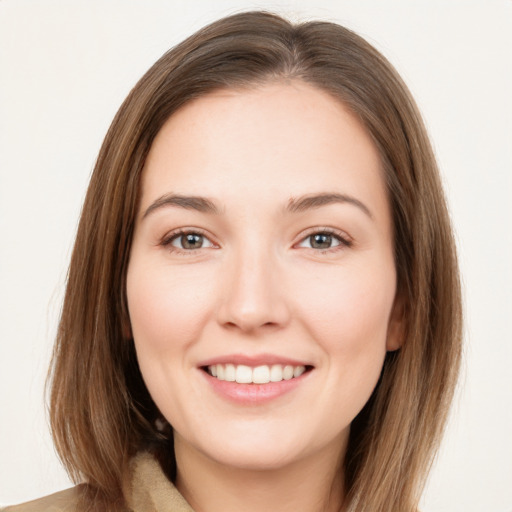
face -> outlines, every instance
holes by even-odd
[[[396,273],[394,264],[391,214],[378,152],[359,121],[339,102],[318,89],[299,82],[266,85],[252,90],[216,92],[191,102],[169,119],[153,142],[143,174],[141,196],[127,276],[127,294],[131,327],[141,371],[153,400],[173,427],[178,451],[193,451],[220,464],[241,468],[275,468],[324,453],[339,453],[345,444],[350,424],[369,398],[379,377],[386,351],[398,348],[400,327],[395,312]]]

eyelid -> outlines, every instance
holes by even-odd
[[[165,234],[160,241],[158,245],[162,246],[171,252],[173,252],[190,255],[198,252],[203,249],[217,249],[221,247],[208,232],[201,228],[193,227],[181,227],[173,230]],[[300,244],[304,242],[309,237],[316,234],[327,234],[336,238],[340,242],[336,246],[325,249],[308,248],[317,253],[322,253],[331,252],[347,248],[353,246],[353,238],[344,231],[331,227],[320,226],[307,229],[300,234],[297,241],[293,244],[293,248],[300,248]],[[172,241],[180,236],[190,234],[196,234],[202,236],[210,242],[211,246],[207,247],[201,247],[197,249],[182,249],[178,247],[172,246]]]
[[[203,229],[194,227],[188,227],[184,228],[178,228],[167,233],[163,236],[159,244],[171,252],[191,255],[203,249],[219,248],[219,245],[214,240],[212,236]],[[201,236],[210,242],[211,246],[207,247],[201,247],[197,249],[183,249],[173,246],[172,243],[177,237],[190,234],[196,234]]]
[[[316,252],[326,252],[340,250],[353,246],[353,238],[345,232],[336,228],[319,226],[317,227],[309,228],[300,234],[296,243],[294,243],[294,247],[298,247],[309,237],[316,234],[327,234],[332,236],[339,240],[340,244],[331,248],[321,249],[309,248]]]

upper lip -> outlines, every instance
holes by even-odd
[[[216,356],[200,362],[198,366],[201,367],[205,367],[220,364],[245,365],[251,367],[256,367],[266,365],[275,365],[308,366],[312,366],[309,362],[302,360],[295,359],[274,354],[260,354],[256,355],[236,354],[227,354],[229,355]]]

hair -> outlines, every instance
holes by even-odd
[[[447,208],[435,159],[422,119],[406,86],[388,61],[360,36],[334,23],[315,21],[296,24],[266,12],[248,12],[229,16],[207,26],[162,56],[133,88],[116,115],[102,145],[83,206],[68,274],[67,287],[50,372],[50,422],[57,450],[72,479],[87,482],[96,495],[111,504],[120,500],[122,475],[127,463],[138,450],[153,451],[171,479],[176,472],[171,431],[161,432],[154,425],[159,413],[142,380],[129,330],[126,294],[126,274],[140,193],[141,172],[152,142],[166,120],[185,104],[217,90],[253,88],[267,83],[297,80],[326,92],[354,112],[377,146],[385,174],[394,227],[394,249],[397,274],[397,292],[402,299],[405,328],[402,348],[387,354],[379,381],[368,403],[353,421],[344,464],[345,510],[353,512],[391,510],[398,512],[415,511],[443,430],[456,383],[461,358],[461,297],[455,246]]]

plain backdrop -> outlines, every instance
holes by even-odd
[[[268,9],[298,20],[318,18],[339,22],[359,32],[388,57],[406,80],[424,115],[438,157],[457,235],[464,282],[466,322],[464,372],[449,427],[422,501],[422,512],[512,512],[512,221],[512,0],[396,0],[243,1],[177,0],[0,0],[0,504],[24,501],[71,486],[53,451],[45,416],[43,386],[61,303],[67,266],[82,200],[101,141],[118,107],[136,81],[163,52],[205,24],[224,15],[254,8]]]

